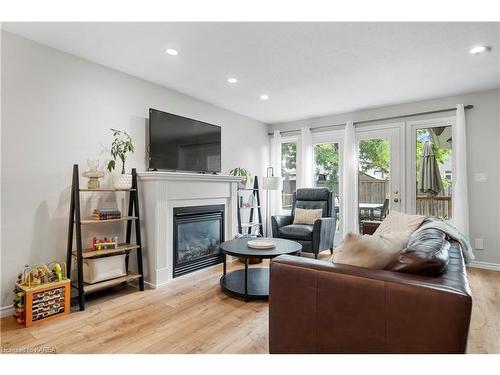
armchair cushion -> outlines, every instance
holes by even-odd
[[[297,207],[295,210],[295,214],[293,224],[306,224],[313,225],[317,219],[321,218],[322,216],[322,209],[302,209]]]
[[[312,240],[313,230],[313,225],[301,224],[292,224],[279,228],[280,237],[284,238],[301,240],[310,241]]]

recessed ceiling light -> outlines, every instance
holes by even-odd
[[[233,84],[238,82],[238,79],[233,77],[231,77],[227,79],[227,82]]]
[[[172,48],[168,48],[166,51],[167,54],[174,56],[178,55],[178,51],[177,50]]]
[[[477,46],[473,47],[470,51],[471,54],[478,54],[482,53],[491,49],[490,47],[481,45],[482,46]]]
[[[262,94],[260,97],[261,100],[268,100],[269,98],[270,97],[266,94]]]

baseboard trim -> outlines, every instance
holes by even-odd
[[[468,266],[469,267],[485,269],[489,270],[500,271],[500,264],[487,262],[476,261],[472,261]]]
[[[9,316],[13,316],[15,312],[14,306],[12,305],[8,306],[5,306],[0,308],[0,317],[3,318]]]

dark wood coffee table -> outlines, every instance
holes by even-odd
[[[248,268],[249,258],[270,259],[280,255],[286,254],[295,255],[300,253],[302,249],[302,245],[297,242],[289,240],[276,238],[268,239],[276,243],[275,247],[271,249],[255,249],[247,247],[247,242],[256,238],[241,238],[227,241],[220,245],[221,251],[223,255],[223,275],[220,280],[221,289],[226,293],[232,296],[243,298],[246,300],[255,299],[267,299],[269,296],[269,268],[265,267]],[[226,261],[227,255],[243,258],[246,268],[226,273]]]

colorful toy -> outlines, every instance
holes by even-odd
[[[15,317],[18,323],[24,323],[25,321],[24,313],[25,309],[24,299],[25,295],[23,291],[18,291],[16,294],[16,298],[14,301],[15,313]]]
[[[116,249],[118,245],[118,237],[116,236],[114,237],[104,237],[103,239],[99,240],[95,237],[93,237],[92,244],[92,249],[95,250],[101,250]]]
[[[69,314],[70,308],[70,280],[65,278],[66,270],[66,263],[51,262],[46,265],[38,265],[26,266],[22,273],[19,274],[15,290],[16,296],[14,303],[16,309],[15,316],[18,322],[30,327],[34,322],[39,322]]]

